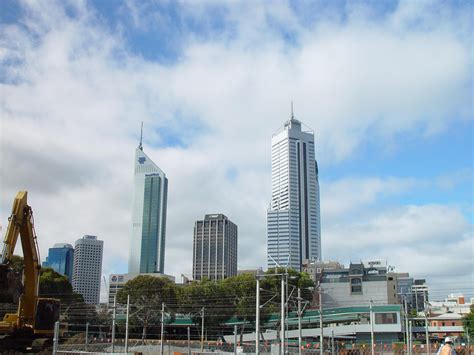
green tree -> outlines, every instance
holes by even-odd
[[[471,340],[474,339],[474,305],[471,305],[470,309],[470,313],[464,316],[463,320],[463,324],[465,332],[465,333]]]
[[[131,313],[130,324],[133,326],[142,326],[142,339],[146,338],[148,328],[158,326],[161,321],[161,315],[160,311],[163,303],[167,305],[168,320],[173,317],[173,313],[169,311],[171,306],[175,306],[177,302],[177,289],[175,283],[164,277],[156,277],[148,275],[140,275],[126,283],[122,289],[117,294],[117,302],[123,305],[127,303],[127,295],[130,295]]]
[[[219,334],[221,330],[220,325],[231,318],[235,314],[233,301],[229,299],[229,293],[221,282],[212,281],[206,278],[199,281],[195,281],[182,288],[180,294],[180,305],[179,310],[181,313],[189,315],[195,324],[202,324],[202,315],[204,311],[204,323],[209,336]]]

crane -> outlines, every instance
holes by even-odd
[[[41,269],[37,241],[33,221],[32,209],[27,203],[27,191],[19,191],[15,197],[4,240],[3,250],[0,259],[0,298],[15,300],[19,294],[18,308],[16,313],[6,313],[0,324],[0,349],[20,349],[24,348],[35,349],[41,349],[51,340],[54,333],[54,326],[59,317],[60,302],[56,299],[38,297],[39,289],[39,278]],[[23,284],[21,288],[17,288],[19,276],[12,270],[12,259],[18,237],[20,237],[23,252],[24,262]]]

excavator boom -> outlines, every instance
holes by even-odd
[[[19,297],[18,311],[14,314],[6,314],[0,324],[0,340],[4,339],[7,334],[8,344],[20,344],[29,339],[34,340],[39,335],[53,336],[54,323],[59,319],[59,300],[38,297],[39,287],[40,266],[38,248],[34,229],[32,209],[27,203],[27,191],[19,191],[14,200],[12,210],[5,236],[3,248],[0,260],[0,300],[15,301]],[[23,285],[21,285],[21,275],[12,269],[12,259],[18,237],[20,237],[23,253],[24,266],[23,273]],[[0,342],[0,349],[4,348]],[[21,286],[17,287],[19,282]]]

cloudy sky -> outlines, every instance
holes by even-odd
[[[95,234],[105,242],[103,274],[126,272],[130,229],[134,151],[139,141],[140,121],[144,122],[144,151],[168,174],[169,192],[165,272],[177,276],[191,273],[193,224],[207,213],[224,212],[239,228],[239,268],[266,267],[266,211],[270,197],[270,138],[290,116],[290,103],[293,99],[296,117],[315,131],[316,153],[320,169],[323,259],[345,262],[384,257],[398,271],[429,279],[432,298],[443,298],[452,291],[474,296],[473,195],[473,44],[470,1],[272,1],[268,2],[238,1],[17,1],[3,0],[0,11],[0,221],[5,226],[16,190],[28,189],[43,259],[54,242],[72,243],[84,234]]]

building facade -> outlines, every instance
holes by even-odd
[[[140,273],[164,273],[166,224],[168,180],[163,172],[143,151],[141,142],[135,153],[134,191],[133,196],[131,240],[130,242],[128,272],[133,274]]]
[[[73,269],[74,261],[74,249],[72,245],[63,243],[59,243],[48,249],[48,255],[45,260],[42,264],[43,267],[49,267],[61,274],[68,277],[68,281],[72,282]]]
[[[293,114],[291,119],[285,123],[283,129],[272,137],[271,167],[272,195],[270,204],[267,214],[267,261],[268,267],[287,266],[299,271],[304,260],[321,260],[320,198],[319,193],[318,170],[315,154],[314,133],[310,131],[303,131],[301,122],[293,118]]]
[[[390,272],[384,260],[372,260],[371,261],[351,262],[348,268],[343,265],[336,262],[306,262],[303,267],[303,271],[308,272],[314,281],[321,286],[323,306],[331,308],[336,307],[346,307],[364,305],[368,305],[372,299],[374,304],[381,305],[398,304],[396,276]]]
[[[100,293],[101,277],[103,253],[103,241],[98,240],[96,236],[86,235],[75,242],[74,260],[74,264],[72,282],[73,291],[82,295],[86,304],[98,304],[100,300]]]
[[[200,280],[204,277],[214,280],[224,279],[224,278],[237,275],[238,234],[237,225],[232,222],[223,214],[207,214],[203,220],[199,220],[195,222],[193,244],[193,276],[194,280]]]

